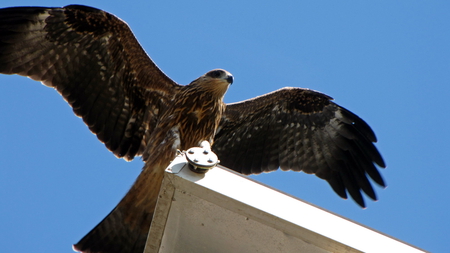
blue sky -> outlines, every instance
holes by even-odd
[[[252,177],[257,180],[319,206],[431,252],[446,252],[450,246],[448,238],[450,198],[450,161],[449,107],[447,100],[450,94],[450,2],[443,1],[133,1],[81,1],[77,3],[94,6],[111,12],[127,22],[147,52],[163,71],[178,83],[186,84],[211,69],[224,68],[234,75],[235,81],[226,95],[225,102],[235,102],[254,97],[287,86],[305,87],[320,91],[334,97],[336,102],[357,114],[369,123],[376,133],[379,141],[377,145],[389,167],[381,172],[389,186],[385,189],[376,188],[380,201],[368,202],[368,209],[362,210],[351,200],[341,200],[325,182],[313,176],[302,173],[277,172]],[[4,252],[72,252],[71,246],[102,220],[124,195],[140,171],[142,163],[139,159],[130,163],[115,158],[96,138],[55,91],[24,77],[0,75],[0,82],[0,222],[0,244]],[[0,7],[23,5],[60,6],[75,3],[64,1],[48,1],[2,0]]]

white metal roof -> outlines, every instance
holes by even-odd
[[[145,253],[162,252],[198,253],[207,252],[219,253],[258,252],[264,253],[287,252],[403,252],[426,252],[422,250],[342,217],[276,190],[222,167],[216,167],[205,174],[194,173],[189,169],[185,157],[180,155],[172,163],[166,171],[154,217],[149,233]]]

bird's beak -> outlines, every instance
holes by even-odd
[[[234,79],[232,75],[228,75],[227,79],[226,79],[229,84],[232,84]]]

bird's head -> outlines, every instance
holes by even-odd
[[[206,91],[212,92],[215,95],[219,97],[223,97],[228,89],[229,85],[233,83],[233,78],[232,74],[225,70],[221,69],[215,69],[208,72],[192,82],[190,85],[200,87]]]
[[[208,72],[204,75],[205,78],[216,79],[219,81],[224,82],[226,82],[227,85],[233,83],[233,78],[232,74],[225,70],[221,69],[215,69]]]

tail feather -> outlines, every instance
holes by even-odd
[[[74,246],[74,250],[86,253],[120,253],[124,252],[135,253],[142,253],[143,251],[146,239],[146,234],[138,233],[134,231],[124,224],[122,212],[119,208],[116,208],[93,229],[76,244]],[[142,228],[148,230],[150,224],[146,224],[147,222],[142,223]]]
[[[86,253],[142,253],[144,249],[148,233],[153,216],[154,211],[162,180],[164,170],[158,166],[150,169],[146,168],[142,171],[135,183],[126,195],[112,211],[109,215],[105,218],[93,229],[76,244],[73,247],[75,251]]]

